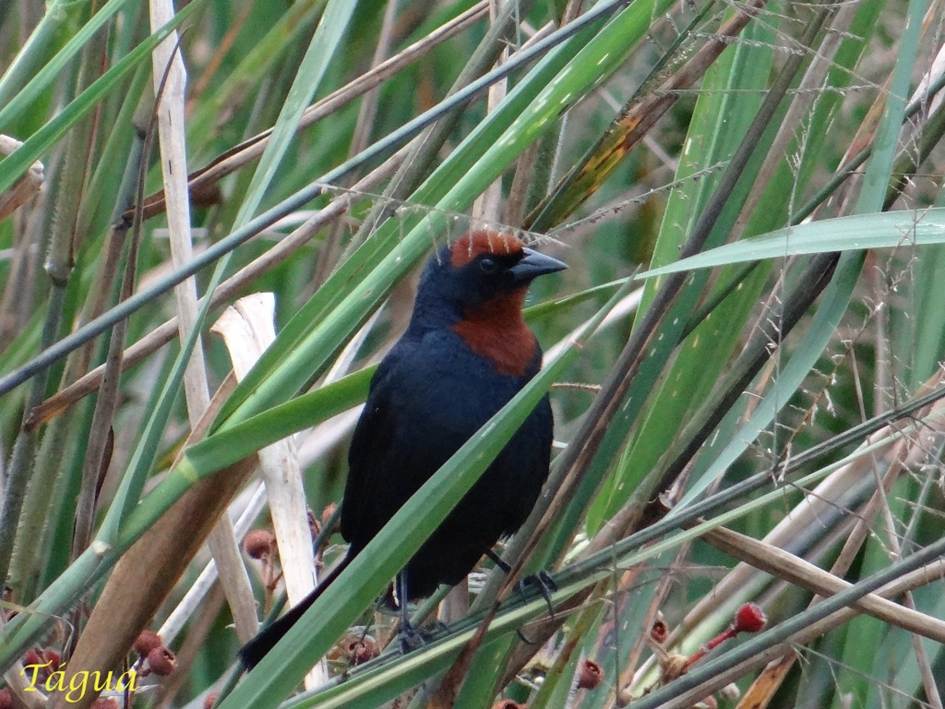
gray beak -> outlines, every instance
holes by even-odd
[[[526,283],[539,276],[567,269],[567,264],[559,260],[528,248],[523,248],[524,257],[509,270],[515,283]]]

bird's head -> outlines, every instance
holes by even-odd
[[[531,281],[538,276],[563,270],[568,267],[563,262],[528,248],[516,236],[488,230],[476,230],[468,233],[454,242],[441,248],[428,264],[421,280],[419,297],[429,296],[450,305],[459,315],[488,304],[511,299],[520,304]]]

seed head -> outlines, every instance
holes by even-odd
[[[269,530],[263,529],[254,529],[247,534],[244,540],[244,549],[249,556],[254,559],[260,559],[270,556],[275,547],[275,537]]]
[[[142,657],[147,657],[152,649],[163,645],[161,638],[153,631],[146,629],[140,632],[133,645],[135,651]]]
[[[601,666],[593,660],[585,659],[580,668],[578,675],[578,681],[577,685],[578,689],[593,689],[602,681],[603,673]]]
[[[169,649],[162,645],[152,649],[148,654],[147,659],[149,667],[153,673],[161,676],[165,676],[172,673],[176,665],[176,657]]]
[[[733,623],[733,629],[737,632],[745,632],[754,633],[759,631],[764,628],[767,622],[767,618],[761,607],[753,603],[746,603],[739,607]]]

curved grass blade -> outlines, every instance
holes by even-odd
[[[638,375],[634,386],[641,386],[646,378],[659,375],[650,403],[641,414],[629,444],[616,454],[617,463],[588,515],[588,528],[596,529],[630,498],[631,492],[657,464],[661,454],[676,437],[690,409],[710,392],[739,338],[738,334],[755,301],[758,278],[753,278],[732,297],[719,304],[710,318],[679,347],[673,360],[670,354],[685,324],[685,315],[694,309],[706,285],[706,274],[701,274],[686,287],[672,313],[667,314],[656,346],[657,353]],[[696,181],[690,178],[714,164],[728,164],[761,106],[761,98],[769,82],[774,53],[771,46],[776,39],[775,27],[755,22],[741,34],[744,43],[735,44],[722,54],[706,73],[685,140],[685,145],[674,180],[679,184],[671,191],[652,256],[652,265],[669,262],[679,253],[720,183],[721,173],[710,174]],[[738,210],[726,210],[706,242],[707,248],[723,243],[731,232]],[[659,288],[659,282],[651,279],[645,284],[640,311],[648,308]],[[750,180],[745,180],[730,198],[732,204],[741,204],[748,192]],[[672,360],[671,366],[662,372],[662,362]],[[760,153],[768,146],[764,142],[755,149]]]
[[[828,344],[847,309],[863,263],[864,251],[842,255],[812,324],[790,359],[781,369],[779,378],[748,421],[708,468],[689,488],[674,512],[689,504],[728,468],[772,421],[801,384]],[[860,213],[882,208],[897,146],[897,139],[905,112],[911,67],[915,60],[920,30],[927,0],[910,0],[908,31],[903,35],[885,110],[856,208]],[[920,222],[915,212],[892,212],[881,214],[864,214],[792,227],[775,237],[785,249],[791,250],[798,232],[819,231],[826,239],[824,224],[836,227],[840,222],[847,227],[846,248],[866,248],[852,245],[867,237],[861,230],[886,240],[887,247],[897,245],[903,236],[903,230],[889,231],[906,223],[905,234],[912,234],[918,244],[923,237],[945,239],[945,210],[932,209],[925,212]],[[752,246],[749,240],[730,245],[734,247]],[[849,227],[858,223],[861,233],[850,233]],[[907,222],[902,217],[910,215]]]
[[[945,208],[938,207],[922,211],[904,210],[863,214],[818,221],[780,229],[758,237],[725,245],[667,265],[640,273],[634,278],[647,279],[678,272],[791,256],[938,244],[945,242]]]

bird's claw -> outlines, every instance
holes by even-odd
[[[402,653],[406,654],[423,646],[426,642],[421,632],[420,632],[412,626],[401,627],[399,634],[399,640]]]
[[[558,591],[558,586],[549,572],[543,569],[535,575],[543,586],[547,587],[552,592]]]
[[[552,593],[558,590],[557,584],[546,570],[540,570],[538,573],[524,577],[519,583],[519,590],[525,600],[527,600],[527,591],[529,586],[536,588],[538,592],[544,600],[548,608],[550,617],[554,618],[554,609],[551,597]]]

